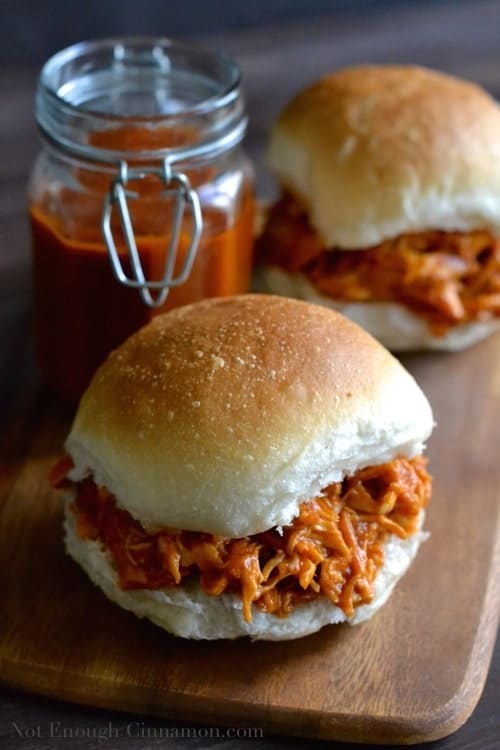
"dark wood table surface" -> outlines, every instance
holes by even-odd
[[[259,194],[270,195],[274,187],[263,166],[263,151],[269,123],[292,93],[329,70],[361,62],[396,62],[425,64],[475,80],[500,98],[500,2],[496,0],[447,0],[409,4],[389,3],[383,8],[368,8],[364,11],[341,10],[298,24],[260,28],[203,39],[209,46],[223,48],[237,59],[243,71],[251,120],[247,146],[257,165]],[[31,308],[29,237],[26,216],[25,193],[30,167],[39,147],[33,121],[33,94],[37,71],[17,69],[0,71],[0,424],[4,434],[10,420],[22,409],[28,392],[37,387],[39,377],[34,364],[30,334]],[[174,748],[236,747],[244,742],[221,729],[210,737],[206,727],[196,733],[171,722],[90,709],[11,691],[0,691],[0,746],[8,748],[54,748],[70,741],[74,748],[98,747],[155,748],[167,743]],[[457,733],[433,744],[447,750],[497,750],[500,746],[500,644],[497,645],[485,690],[473,715]],[[287,746],[312,748],[312,741],[267,737],[253,738],[254,747],[275,749]],[[355,747],[338,743],[337,748]]]

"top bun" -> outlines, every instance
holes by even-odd
[[[489,95],[477,86],[450,76],[417,67],[375,67],[366,66],[341,71],[325,77],[295,97],[280,115],[272,131],[268,163],[284,187],[291,191],[307,209],[311,223],[327,247],[361,249],[400,234],[435,229],[465,231],[483,228],[498,234],[500,230],[500,107]]]
[[[317,495],[322,488],[365,466],[419,453],[432,428],[432,414],[427,400],[409,373],[372,337],[340,314],[305,302],[266,295],[247,295],[207,300],[160,315],[115,350],[97,372],[82,399],[66,446],[76,465],[69,476],[76,481],[91,472],[97,484],[113,492],[119,504],[149,529],[166,526],[233,537],[244,536],[292,522],[300,503]]]

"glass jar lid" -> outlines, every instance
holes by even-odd
[[[233,147],[242,139],[247,124],[238,68],[232,60],[221,53],[209,51],[166,38],[139,37],[135,38],[109,39],[78,43],[59,52],[47,61],[40,74],[35,105],[37,123],[44,137],[57,146],[77,157],[100,162],[116,163],[124,159],[133,161],[139,158],[138,150],[116,150],[89,143],[89,133],[120,126],[125,121],[128,127],[148,127],[152,129],[181,128],[193,134],[189,143],[165,147],[160,143],[140,152],[140,159],[168,159],[172,163],[207,155],[211,156]]]

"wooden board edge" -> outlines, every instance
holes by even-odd
[[[27,694],[35,694],[43,697],[90,708],[159,719],[197,726],[221,726],[250,727],[262,730],[265,735],[292,737],[361,744],[374,744],[382,746],[407,745],[429,742],[448,736],[461,727],[469,716],[440,717],[431,722],[425,716],[425,727],[421,724],[418,717],[412,721],[399,721],[385,717],[354,717],[347,723],[344,715],[330,715],[326,721],[321,712],[308,711],[299,714],[295,709],[279,709],[273,714],[273,707],[260,705],[251,707],[240,702],[236,703],[222,713],[217,705],[209,698],[177,700],[170,695],[168,703],[157,703],[153,696],[145,706],[142,693],[140,709],[133,695],[125,700],[122,695],[118,706],[112,696],[106,698],[89,688],[87,697],[80,692],[73,694],[50,687],[26,688],[26,683],[6,676],[1,678],[0,685]]]

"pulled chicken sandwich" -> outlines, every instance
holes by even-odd
[[[52,483],[66,494],[65,529],[67,550],[111,600],[177,635],[193,638],[291,639],[312,633],[328,623],[365,621],[386,601],[398,579],[404,574],[425,536],[422,526],[432,484],[421,452],[433,426],[429,403],[411,376],[384,348],[352,322],[329,309],[267,294],[203,301],[159,316],[110,355],[84,394],[66,445],[66,455],[52,471]]]
[[[283,191],[269,213],[258,247],[259,279],[265,291],[293,296],[333,307],[355,320],[391,349],[462,349],[500,327],[500,106],[477,86],[447,75],[417,67],[363,66],[330,74],[297,95],[285,108],[272,128],[268,161]]]

